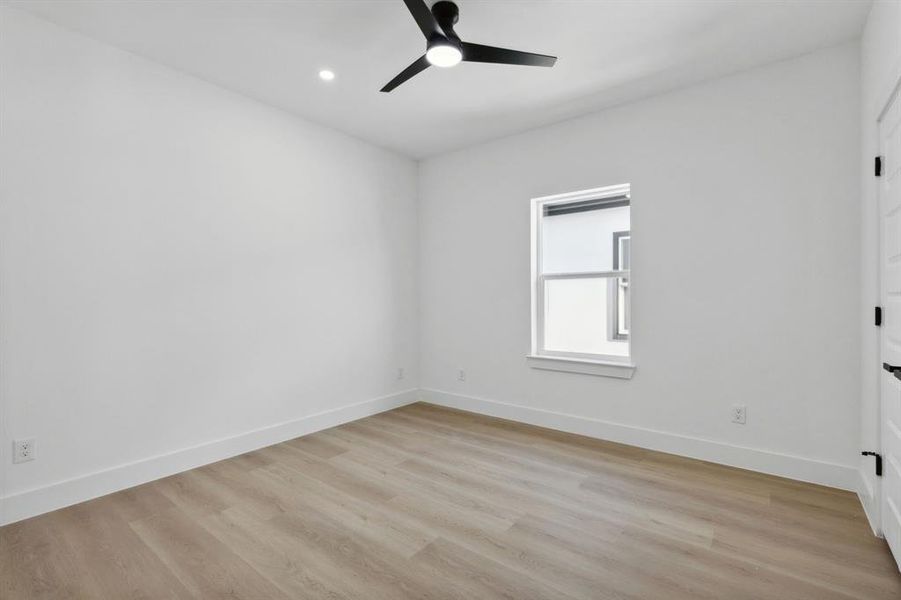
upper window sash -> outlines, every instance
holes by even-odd
[[[629,184],[533,199],[533,276],[555,273],[602,272],[621,270],[629,265],[614,263],[607,242],[598,239],[582,249],[582,237],[597,219],[603,220],[602,214],[606,210],[614,210],[618,216],[621,210],[627,211],[631,203]],[[628,224],[624,223],[623,229],[629,229]]]

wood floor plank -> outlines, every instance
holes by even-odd
[[[448,586],[436,589],[431,580],[421,572],[411,569],[410,561],[394,554],[382,545],[374,544],[353,534],[352,530],[328,519],[312,519],[300,514],[284,514],[270,519],[273,525],[295,537],[305,539],[315,544],[318,552],[330,558],[336,574],[342,576],[358,588],[356,597],[363,599],[380,600],[392,600],[397,598],[440,599],[463,599],[468,597],[452,582]]]
[[[350,494],[370,498],[374,501],[381,501],[389,499],[397,493],[389,487],[337,468],[333,464],[310,455],[297,448],[285,444],[281,444],[264,449],[267,453],[276,458],[276,462],[287,465],[311,477]]]
[[[388,467],[373,465],[350,454],[339,457],[346,468],[355,470],[359,473],[367,472],[369,477],[378,478],[399,490],[398,495],[414,494],[425,497],[423,501],[433,501],[451,505],[457,509],[467,512],[484,526],[496,530],[502,530],[508,527],[525,513],[521,509],[504,502],[502,498],[493,498],[476,489],[464,489],[446,482],[440,473],[430,472],[418,472],[408,469],[405,463]]]
[[[132,522],[130,526],[161,561],[196,598],[265,598],[277,600],[290,598],[267,578],[255,570],[227,546],[205,530],[191,517],[179,510],[175,510]]]
[[[435,576],[448,575],[454,573],[461,573],[460,582],[467,590],[467,597],[492,599],[497,598],[524,600],[573,600],[572,596],[546,586],[532,578],[519,572],[513,571],[494,561],[447,540],[440,538],[431,543],[412,559],[413,565],[422,567]]]
[[[73,552],[80,570],[79,580],[91,579],[98,597],[139,599],[190,598],[189,592],[165,566],[151,549],[145,545],[125,521],[105,515],[89,502],[59,513],[60,521],[56,529],[58,542],[61,537]]]
[[[68,598],[75,599],[87,599],[98,597],[100,591],[93,578],[82,577],[79,554],[62,539],[58,539],[57,533],[60,514],[52,513],[41,517],[13,524],[0,529],[0,582],[1,598],[52,600]]]
[[[345,445],[331,441],[326,437],[319,433],[316,433],[289,441],[285,443],[318,457],[328,459],[348,451],[349,448]]]
[[[411,524],[409,518],[388,510],[387,506],[351,495],[290,469],[277,465],[255,471],[254,476],[259,483],[280,497],[290,511],[324,515],[353,527],[357,534],[376,541],[400,555],[408,557],[413,555],[433,539],[434,535]]]
[[[419,403],[226,460],[22,522],[0,528],[0,599],[172,599],[192,598],[350,600],[458,599],[559,600],[877,600],[901,598],[901,578],[883,540],[873,537],[856,496],[852,493]]]
[[[203,517],[200,522],[203,527],[274,584],[290,597],[314,600],[336,600],[354,598],[354,592],[334,570],[330,562],[318,552],[316,546],[288,534],[239,506]]]

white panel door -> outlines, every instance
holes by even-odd
[[[901,370],[892,371],[893,367],[901,367],[901,100],[897,91],[879,122],[879,131],[882,161],[882,175],[879,181],[880,213],[882,232],[882,296],[884,320],[882,330],[882,359],[886,366],[882,373],[881,400],[883,475],[881,491],[883,533],[896,559],[901,567],[901,378]]]

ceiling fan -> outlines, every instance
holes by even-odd
[[[557,57],[471,43],[462,41],[453,29],[458,20],[459,12],[457,5],[449,0],[442,0],[435,3],[430,10],[423,0],[403,0],[426,38],[427,44],[426,53],[410,65],[381,89],[381,92],[389,92],[432,65],[439,67],[452,67],[462,61],[519,65],[553,67]]]

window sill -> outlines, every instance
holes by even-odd
[[[528,364],[531,368],[566,372],[625,379],[631,379],[636,368],[635,364],[624,362],[580,359],[533,355],[527,355],[526,359]]]

